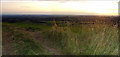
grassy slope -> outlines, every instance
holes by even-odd
[[[6,52],[3,52],[4,55],[4,53],[7,54],[5,53],[9,54],[13,54],[14,56],[14,54],[21,55],[38,55],[42,54],[40,55],[46,54],[50,54],[49,51],[42,46],[41,43],[38,42],[34,40],[35,39],[30,36],[32,35],[29,35],[29,32],[25,30],[22,26],[26,25],[25,26],[26,28],[28,24],[27,23],[23,25],[22,23],[20,26],[20,23],[18,27],[18,23],[11,24],[9,23],[3,23],[3,47],[7,48],[2,50]],[[13,53],[9,53],[9,49],[11,51],[13,51]],[[8,42],[9,44],[7,47]]]
[[[54,54],[57,51],[53,51],[49,46],[59,47],[60,51],[61,49],[62,54],[73,55],[95,55],[93,54],[100,55],[114,55],[118,53],[118,35],[117,31],[118,33],[117,25],[113,26],[110,26],[106,24],[102,24],[86,25],[74,23],[76,25],[71,25],[71,23],[61,24],[60,21],[57,25],[55,21],[53,26],[49,25],[50,24],[53,22],[42,23],[44,24],[38,24],[26,22],[27,23],[23,22],[24,23],[4,23],[2,24],[6,27],[3,27],[3,32],[4,30],[3,34],[5,34],[4,32],[10,32],[10,35],[12,32],[11,38],[14,39],[13,42],[13,46],[17,47],[16,50],[18,50],[18,54],[51,54],[51,50],[52,50]],[[38,42],[36,40],[32,40],[35,38],[30,35],[34,35],[30,32],[32,31],[36,33],[40,31],[41,32],[40,35],[45,37],[42,38],[45,39],[50,40],[48,41],[44,40],[47,42],[49,42],[44,44],[40,44],[43,42],[45,42],[40,39],[42,41]],[[46,50],[45,48],[44,50],[44,46],[47,45],[47,48]],[[49,43],[52,43],[48,46],[47,44]],[[50,51],[48,52],[46,52],[47,49]],[[40,34],[34,34],[37,36]],[[36,39],[39,38],[38,36]],[[5,38],[7,38],[6,36]],[[54,50],[56,50],[55,48]],[[30,48],[27,48],[28,47]],[[23,49],[25,50],[22,50]]]
[[[75,26],[71,25],[72,24],[68,22],[65,27],[61,27],[56,25],[56,23],[53,27],[53,28],[48,36],[50,39],[51,40],[56,43],[54,44],[57,45],[62,48],[64,53],[66,54],[73,55],[111,55],[109,54],[114,55],[118,54],[118,32],[117,25],[112,26],[108,24],[91,24],[93,25],[87,24],[88,25],[84,24],[76,24]]]

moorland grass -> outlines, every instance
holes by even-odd
[[[61,21],[61,22],[56,21],[52,21],[48,22],[46,20],[46,23],[29,23],[30,22],[24,23],[3,23],[3,25],[9,25],[5,27],[7,27],[10,26],[24,28],[22,29],[27,29],[31,27],[32,29],[33,30],[38,31],[42,31],[42,33],[41,35],[45,38],[49,40],[54,44],[50,46],[57,46],[62,50],[63,54],[70,55],[117,55],[118,53],[118,30],[117,25],[110,26],[112,25],[110,24],[101,23],[91,24],[87,24],[73,23],[66,21],[65,23]],[[24,32],[16,31],[13,30],[15,29],[8,30],[8,28],[2,30],[9,31],[11,31],[13,33],[14,37],[13,36],[14,42],[14,47],[17,47],[15,48],[18,52],[18,54],[32,55],[43,54],[49,54],[49,52],[47,53],[43,47],[38,43],[33,40],[30,36],[31,35],[24,34]],[[53,24],[52,26],[50,25]]]
[[[20,26],[16,26],[10,23],[3,23],[3,32],[9,34],[10,34],[9,38],[5,38],[7,39],[11,39],[12,41],[12,43],[8,43],[12,45],[12,47],[11,45],[12,49],[14,49],[13,53],[14,52],[16,53],[12,55],[42,55],[49,54],[47,55],[52,54],[50,52],[41,45],[42,44],[34,40],[35,39],[30,36],[32,35],[27,34],[24,30],[20,29],[17,29],[15,28]],[[3,46],[7,44],[3,42]],[[4,49],[3,51],[5,51]]]
[[[117,55],[118,53],[118,30],[117,25],[112,26],[108,24],[101,23],[91,24],[92,25],[88,24],[87,25],[85,24],[78,24],[74,26],[69,22],[66,23],[66,26],[62,27],[63,26],[58,26],[54,20],[54,24],[52,28],[48,34],[48,38],[55,43],[54,44],[54,45],[58,45],[62,50],[65,54],[70,55]]]

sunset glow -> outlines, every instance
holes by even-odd
[[[56,1],[36,1],[32,2],[34,1],[31,1],[27,2],[2,2],[2,13],[5,14],[47,14],[62,15],[118,15],[118,1],[68,1],[64,2]]]

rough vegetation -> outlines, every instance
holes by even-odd
[[[2,27],[3,25],[3,33],[2,31],[3,37],[3,54],[6,55],[10,54],[15,55],[117,55],[118,53],[118,24],[108,21],[110,22],[103,21],[105,18],[101,17],[103,18],[98,17],[99,19],[103,19],[102,20],[102,21],[96,19],[98,21],[90,21],[86,19],[86,21],[80,21],[82,19],[79,19],[79,21],[74,21],[65,20],[59,21],[55,19],[50,21],[43,21],[43,20],[37,23],[31,22],[31,21],[13,22],[8,22],[4,21]]]

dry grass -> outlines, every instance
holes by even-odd
[[[117,25],[112,26],[108,24],[101,23],[100,25],[100,23],[96,24],[98,23],[94,24],[78,24],[74,26],[72,26],[70,22],[67,22],[65,27],[58,26],[54,20],[54,22],[53,28],[50,32],[48,36],[49,36],[50,40],[52,40],[54,43],[54,45],[58,45],[62,50],[63,48],[63,52],[68,55],[117,55],[118,53],[118,30]],[[75,31],[77,32],[74,32]]]

